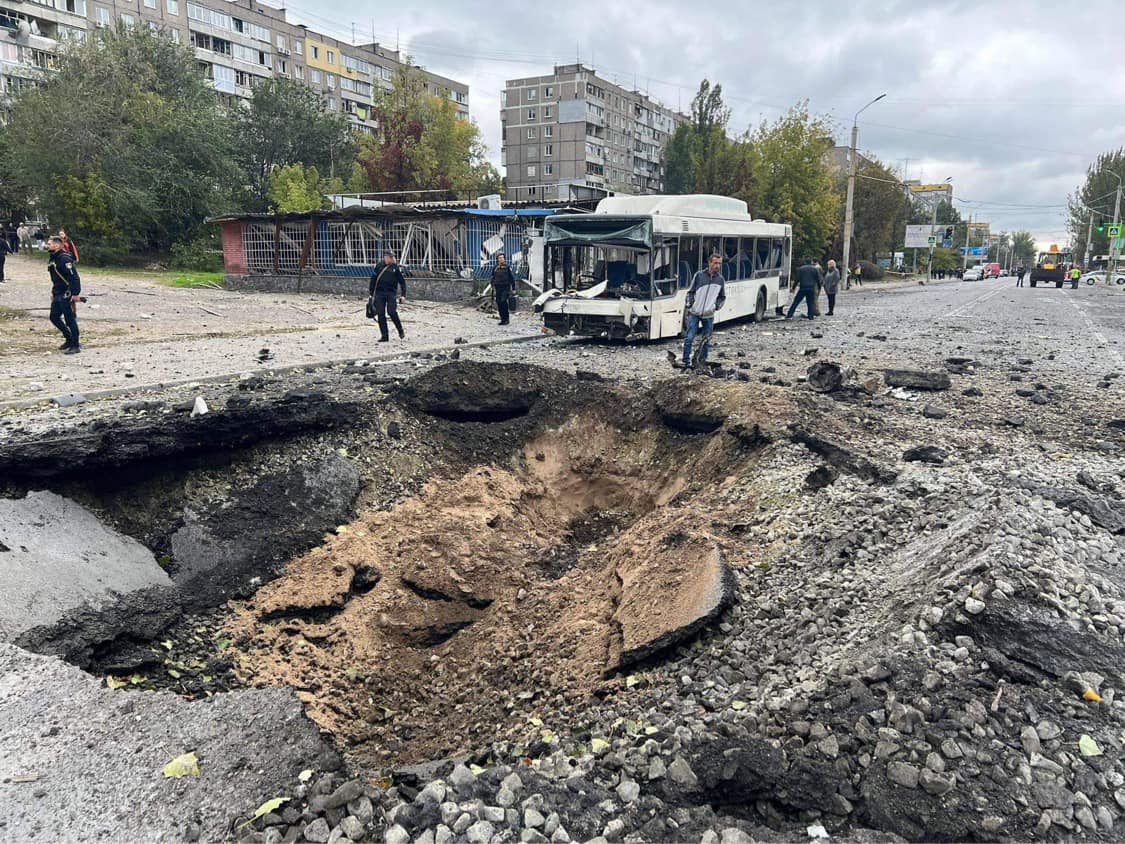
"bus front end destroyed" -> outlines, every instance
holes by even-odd
[[[726,303],[715,314],[716,324],[749,317],[758,322],[781,304],[790,273],[792,226],[753,219],[743,201],[711,195],[681,196],[612,197],[602,200],[593,215],[555,215],[544,222],[544,292],[534,303],[547,328],[558,334],[598,337],[613,340],[651,340],[678,336],[683,329],[688,296],[696,273],[707,268],[711,256],[720,256]]]

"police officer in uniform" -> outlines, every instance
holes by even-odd
[[[81,281],[75,265],[74,257],[65,249],[62,239],[57,236],[47,238],[46,245],[50,254],[48,269],[52,284],[50,321],[63,335],[66,341],[59,347],[67,354],[76,354],[80,352],[79,328],[76,316],[76,301],[81,291]]]
[[[374,300],[380,334],[379,342],[389,342],[389,333],[387,319],[388,313],[396,328],[400,339],[404,338],[405,334],[397,309],[397,304],[406,302],[406,289],[405,280],[392,252],[386,251],[383,257],[384,265],[370,278],[369,294]]]
[[[516,283],[515,277],[507,263],[504,253],[500,252],[496,254],[496,263],[492,270],[491,281],[493,295],[496,302],[500,319],[499,326],[509,325],[509,300]]]

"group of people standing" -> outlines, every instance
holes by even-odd
[[[806,305],[806,318],[812,320],[819,314],[818,301],[821,290],[825,293],[828,305],[826,316],[834,316],[837,296],[842,282],[848,290],[854,283],[857,287],[862,285],[862,272],[859,264],[849,271],[845,280],[834,259],[827,262],[827,271],[823,270],[815,259],[809,258],[798,268],[795,279],[794,295],[785,318],[792,319],[797,308],[803,301]]]

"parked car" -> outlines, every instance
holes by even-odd
[[[984,279],[984,269],[980,266],[966,268],[962,276],[962,280],[967,281],[978,281]]]
[[[1106,280],[1106,270],[1102,269],[1085,273],[1080,277],[1080,281],[1087,285],[1104,284]],[[1125,269],[1118,269],[1114,275],[1115,284],[1119,286],[1125,286]]]

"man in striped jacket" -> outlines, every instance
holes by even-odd
[[[687,296],[686,304],[688,313],[683,352],[683,363],[685,367],[691,366],[692,346],[701,329],[704,338],[700,356],[700,362],[706,362],[709,350],[715,314],[725,304],[725,280],[721,272],[722,256],[718,254],[712,254],[709,259],[708,269],[697,272]]]

